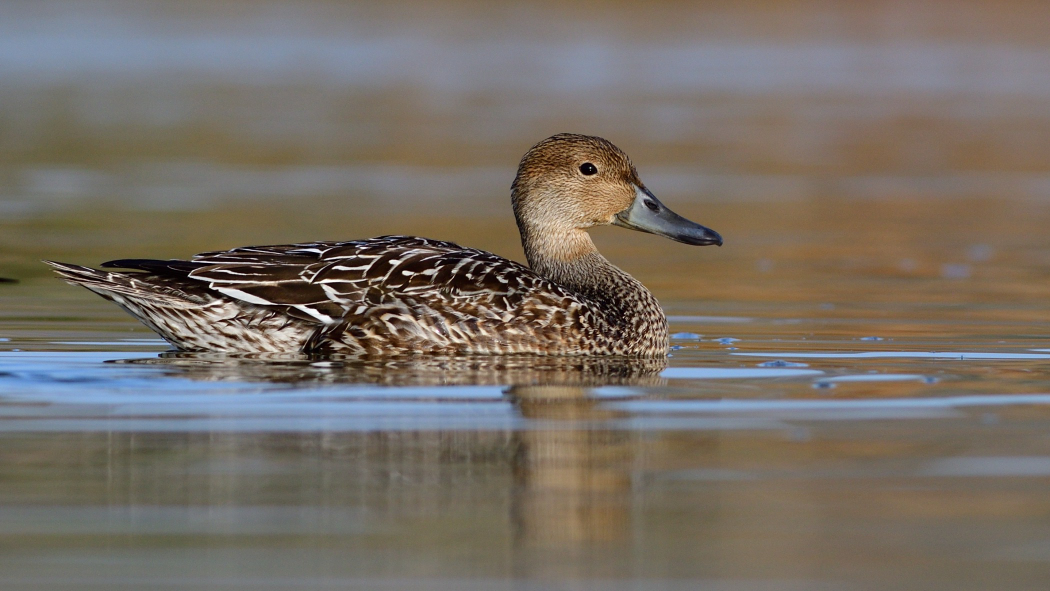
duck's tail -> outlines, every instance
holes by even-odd
[[[316,326],[278,313],[266,307],[246,304],[210,291],[205,282],[187,278],[189,270],[195,266],[191,261],[120,260],[102,264],[106,266],[140,269],[136,271],[108,271],[53,261],[43,261],[68,283],[84,287],[115,303],[177,348],[186,351],[208,351],[238,353],[276,352],[294,352],[300,349]]]
[[[63,280],[71,284],[81,286],[116,304],[179,349],[190,350],[201,350],[209,348],[191,339],[201,329],[201,325],[210,323],[214,319],[204,310],[214,307],[206,305],[214,300],[203,293],[195,294],[178,286],[174,281],[154,273],[131,271],[104,271],[78,265],[45,260]]]
[[[136,302],[178,308],[195,307],[207,302],[211,299],[178,287],[164,278],[150,273],[115,271],[117,272],[104,271],[73,264],[44,260],[43,262],[51,266],[60,277],[70,284],[82,286],[103,297],[122,305],[129,299]]]

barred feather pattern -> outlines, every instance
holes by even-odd
[[[250,247],[198,254],[188,261],[131,259],[111,261],[102,266],[139,270],[110,272],[51,262],[60,275],[115,302],[182,351],[291,352],[369,356],[400,354],[587,354],[659,356],[667,351],[667,323],[658,302],[639,282],[607,263],[582,291],[562,286],[515,262],[481,250],[465,248],[453,243],[408,236],[387,236],[365,240]]]

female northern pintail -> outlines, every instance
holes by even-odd
[[[138,270],[106,272],[75,265],[48,261],[64,279],[112,300],[180,350],[240,353],[289,352],[316,354],[381,355],[436,353],[663,356],[669,347],[666,317],[656,299],[641,283],[600,256],[586,230],[591,227],[611,224],[660,235],[691,245],[723,244],[719,233],[680,217],[659,202],[640,180],[628,156],[606,139],[561,133],[536,144],[523,156],[511,189],[512,203],[529,267],[487,252],[420,237],[387,236],[364,240],[250,247],[198,254],[190,260],[121,259],[104,263],[102,267]]]

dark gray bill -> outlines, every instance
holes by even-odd
[[[722,237],[715,231],[686,219],[673,212],[659,201],[646,189],[636,186],[636,198],[630,207],[616,215],[613,223],[619,226],[667,237],[673,240],[692,245],[723,245]]]

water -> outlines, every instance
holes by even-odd
[[[684,335],[667,364],[473,358],[377,363],[246,358],[164,353],[165,345],[99,301],[50,286],[23,285],[9,290],[44,289],[56,298],[4,309],[0,378],[1,453],[0,570],[5,588],[395,588],[422,589],[557,588],[633,588],[822,589],[954,585],[960,588],[1021,588],[1045,578],[1050,557],[1048,510],[1050,387],[1046,374],[1050,353],[1042,334],[1024,335],[993,306],[983,314],[967,306],[939,321],[886,306],[839,315],[813,306],[808,317],[778,314],[767,305],[716,301],[676,304],[673,331],[724,337]],[[32,316],[49,305],[61,310],[60,318]],[[732,310],[733,315],[709,316],[710,308]],[[1047,322],[1022,326],[1039,334]],[[874,328],[885,340],[865,340]]]
[[[686,5],[666,1],[606,10],[597,5],[389,3],[374,7],[337,3],[201,3],[40,2],[0,5],[0,276],[19,282],[0,282],[0,589],[712,589],[716,590],[1045,589],[1050,583],[1050,182],[1050,76],[1043,4],[925,3]],[[531,143],[565,129],[603,134],[629,151],[646,183],[668,206],[724,235],[723,248],[694,248],[615,228],[593,232],[601,252],[652,288],[669,313],[673,348],[666,361],[451,358],[370,362],[177,354],[114,306],[50,277],[40,258],[87,264],[128,256],[173,257],[240,245],[408,233],[446,239],[522,259],[507,193],[516,162]]]

